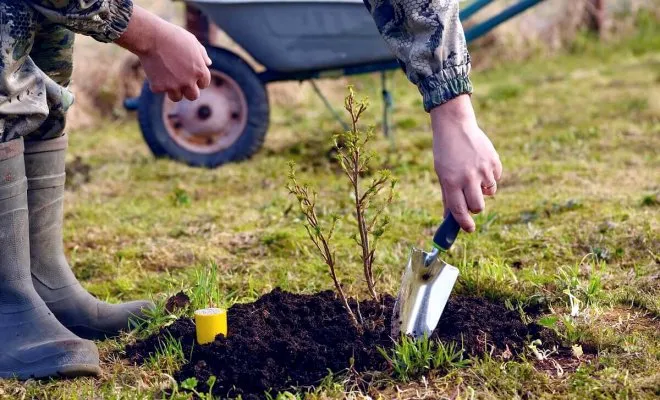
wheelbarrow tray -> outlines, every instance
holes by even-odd
[[[271,71],[291,72],[340,69],[348,66],[381,63],[396,60],[379,33],[362,0],[278,0],[186,0],[192,5],[198,8],[254,58],[258,62]]]

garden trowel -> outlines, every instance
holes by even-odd
[[[412,251],[402,278],[401,286],[395,303],[391,328],[392,338],[398,339],[401,334],[410,335],[418,339],[426,334],[429,338],[437,325],[457,279],[459,272],[457,268],[441,260],[440,255],[449,250],[460,230],[460,226],[450,212],[448,217],[444,220],[434,235],[433,242],[434,249],[429,253],[413,247]]]

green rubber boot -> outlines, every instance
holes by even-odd
[[[100,301],[85,290],[76,279],[64,255],[62,230],[63,224],[63,204],[65,177],[65,157],[67,145],[67,135],[53,140],[25,142],[25,163],[28,182],[28,192],[30,235],[30,258],[33,283],[38,293],[61,323],[80,337],[88,339],[103,339],[116,336],[122,331],[129,328],[129,317],[143,317],[142,310],[154,307],[151,302],[137,301],[121,304],[110,304]]]
[[[27,186],[23,156],[23,142],[20,138],[0,145],[0,378],[16,378],[21,379],[72,376],[96,375],[100,373],[98,351],[94,343],[77,337],[58,321],[35,290],[30,274]]]

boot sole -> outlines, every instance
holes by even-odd
[[[97,376],[101,374],[101,369],[98,365],[90,364],[73,364],[48,368],[31,371],[7,373],[5,372],[0,372],[0,378],[7,379],[14,379],[21,380],[54,378],[58,377],[65,378],[73,378],[89,376]]]

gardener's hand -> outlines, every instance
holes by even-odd
[[[446,218],[450,211],[463,229],[467,232],[474,232],[475,224],[469,212],[477,214],[485,208],[484,195],[494,195],[497,189],[496,183],[501,179],[502,165],[494,146],[486,135],[479,127],[468,95],[462,95],[430,111],[434,138],[433,145],[435,170],[441,184]]]
[[[209,86],[211,77],[208,66],[212,64],[204,47],[192,34],[180,27],[165,21],[138,6],[135,6],[127,29],[115,43],[138,55],[150,85],[151,90],[156,93],[166,93],[172,101],[179,101],[184,97],[190,100],[199,98],[200,90]]]

